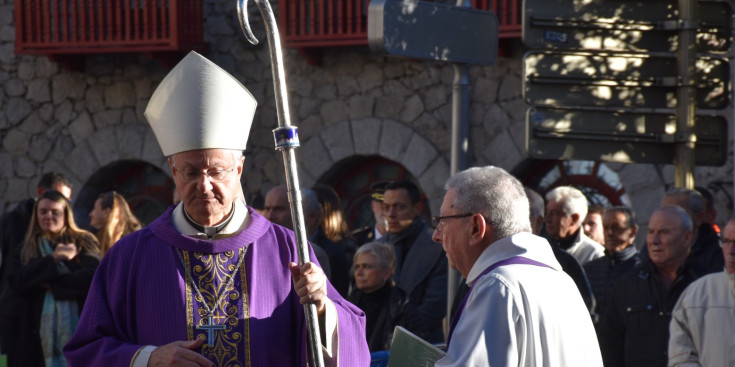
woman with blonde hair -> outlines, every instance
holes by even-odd
[[[32,216],[20,254],[16,256],[15,266],[9,280],[10,285],[23,297],[23,307],[19,309],[20,319],[18,327],[20,366],[67,366],[61,349],[75,331],[79,316],[100,258],[98,243],[93,234],[77,227],[73,218],[73,213],[69,202],[61,193],[51,190],[43,193],[35,204]]]
[[[122,237],[142,228],[141,222],[135,217],[126,201],[122,195],[114,191],[110,191],[100,194],[95,202],[93,209],[89,214],[90,218],[90,225],[97,230],[97,237],[100,243],[101,254],[103,255]]]

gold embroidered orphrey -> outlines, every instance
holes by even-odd
[[[219,366],[250,366],[249,310],[246,269],[242,265],[248,246],[238,249],[238,265],[228,264],[235,255],[234,251],[210,254],[194,252],[192,257],[202,263],[192,267],[189,251],[176,251],[185,269],[187,278],[186,287],[187,333],[189,340],[194,340],[195,330],[204,331],[208,334],[208,343],[202,346],[202,355],[213,361]],[[194,305],[192,299],[204,307],[196,307],[200,323],[194,327]],[[234,278],[240,273],[240,287],[234,288]],[[243,346],[244,356],[238,355],[238,344]],[[240,303],[242,301],[242,311],[238,313]],[[214,333],[215,329],[223,331]],[[209,304],[214,305],[210,309]]]

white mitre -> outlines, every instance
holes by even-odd
[[[247,89],[231,75],[215,64],[194,51],[192,51],[171,70],[152,95],[144,114],[152,128],[164,155],[169,156],[180,152],[203,149],[220,149],[245,150],[257,102]]]

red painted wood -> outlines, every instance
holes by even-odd
[[[150,52],[187,51],[193,49],[202,50],[207,47],[203,41],[203,0],[15,0],[16,54],[44,54],[51,55],[126,52]]]
[[[282,37],[285,46],[301,48],[308,47],[324,47],[358,45],[367,45],[367,8],[370,0],[279,0],[279,25],[283,33]],[[522,0],[472,0],[473,9],[494,10],[499,22],[499,38],[520,38],[522,24],[520,19]]]

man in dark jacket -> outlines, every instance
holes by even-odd
[[[36,198],[29,198],[22,201],[11,211],[5,213],[0,219],[0,253],[2,260],[0,267],[0,352],[8,355],[8,366],[14,366],[15,357],[14,352],[18,349],[17,345],[18,333],[17,327],[18,323],[18,312],[22,298],[15,291],[11,290],[8,284],[8,280],[13,269],[13,259],[21,250],[26,231],[29,225]],[[56,172],[48,172],[41,177],[37,186],[37,195],[40,196],[44,191],[55,190],[60,192],[70,200],[73,186],[63,174]]]
[[[394,245],[397,260],[394,281],[418,307],[418,312],[427,324],[428,334],[427,341],[434,343],[444,341],[442,330],[442,320],[445,315],[447,292],[447,259],[442,246],[432,240],[432,230],[419,216],[422,208],[421,195],[416,185],[408,181],[394,181],[386,186],[383,205],[388,223],[388,234],[380,240]]]
[[[668,360],[667,351],[671,313],[679,297],[686,287],[704,273],[698,267],[687,260],[693,235],[691,219],[683,209],[677,206],[665,206],[656,210],[650,219],[647,237],[647,245],[649,256],[637,270],[622,278],[614,284],[606,302],[607,303],[600,322],[599,339],[605,366],[649,367],[666,366]]]
[[[597,303],[598,311],[603,312],[609,289],[616,280],[633,270],[638,263],[637,251],[634,245],[638,227],[635,221],[635,215],[630,207],[618,206],[606,210],[603,216],[603,224],[605,239],[605,255],[586,264],[584,268],[591,285]]]

